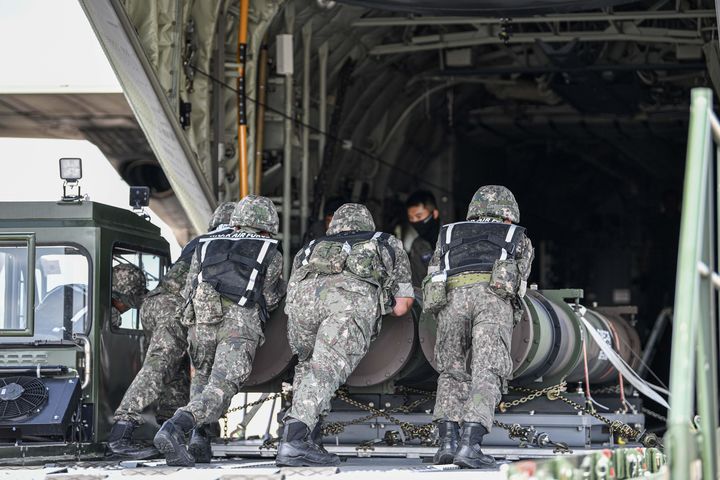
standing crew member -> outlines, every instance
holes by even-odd
[[[154,438],[154,444],[166,458],[168,465],[193,466],[196,460],[185,446],[185,437],[194,428],[215,422],[222,416],[250,373],[256,349],[264,341],[263,326],[269,311],[277,307],[284,295],[285,285],[282,279],[282,255],[278,248],[278,241],[271,238],[278,233],[279,219],[273,203],[266,197],[249,195],[238,203],[232,215],[230,223],[234,230],[213,232],[200,239],[193,257],[186,285],[188,304],[184,313],[184,322],[190,325],[188,333],[189,349],[195,372],[191,388],[191,399],[188,405],[180,408],[171,419],[165,422]]]
[[[108,448],[113,455],[136,459],[147,459],[159,454],[153,446],[132,439],[133,431],[144,422],[143,411],[157,401],[156,418],[159,424],[171,417],[178,408],[188,403],[190,387],[189,365],[187,351],[187,327],[183,325],[180,318],[185,301],[181,295],[185,284],[194,248],[201,237],[197,237],[187,244],[178,259],[165,275],[158,286],[146,296],[140,315],[144,333],[149,342],[148,350],[141,369],[126,392],[114,416],[114,424],[108,437]],[[228,224],[236,202],[226,202],[217,207],[209,223],[208,231],[230,229]],[[196,443],[200,442],[209,444],[202,429],[203,439],[194,439]]]
[[[427,274],[429,264],[435,248],[441,223],[439,217],[439,212],[434,195],[429,191],[421,190],[415,192],[408,197],[406,204],[408,221],[419,235],[413,241],[410,251],[409,257],[412,273],[412,283],[414,287],[420,287]]]
[[[520,299],[524,296],[534,254],[532,246],[523,228],[515,224],[520,220],[519,208],[513,195],[505,186],[482,186],[474,195],[468,209],[467,221],[443,226],[429,269],[429,274],[423,283],[425,309],[437,313],[438,322],[435,358],[440,373],[434,415],[440,434],[440,447],[433,460],[438,464],[454,463],[462,468],[491,468],[495,466],[494,458],[481,452],[482,439],[492,428],[495,408],[506,389],[506,381],[511,376],[513,366],[510,349],[514,317],[522,313]],[[472,351],[472,362],[469,374],[466,367],[466,354]],[[462,421],[462,434],[457,432]]]
[[[322,415],[329,413],[331,396],[346,380],[367,352],[371,341],[380,332],[380,315],[390,313],[399,317],[408,311],[414,300],[408,259],[400,241],[392,235],[375,231],[375,224],[366,206],[349,203],[336,210],[325,236],[306,245],[295,257],[286,304],[289,343],[299,362],[295,369],[292,405],[285,418],[283,434],[276,459],[277,465],[290,466],[334,465],[340,462],[337,456],[326,451],[321,444]]]

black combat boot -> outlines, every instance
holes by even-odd
[[[279,445],[276,460],[277,466],[333,466],[338,465],[340,461],[338,456],[327,452],[316,444],[310,437],[311,433],[309,427],[299,420],[288,418],[285,422],[282,439]]]
[[[339,457],[335,454],[330,453],[324,448],[323,441],[322,426],[323,424],[322,419],[319,419],[312,431],[311,430],[310,437],[311,441],[320,448],[321,451],[327,454],[332,456],[336,465],[340,463]]]
[[[210,463],[212,459],[211,437],[208,426],[202,425],[204,426],[199,426],[193,429],[188,448],[189,453],[194,457],[196,463]]]
[[[469,422],[465,422],[462,428],[462,432],[453,463],[461,468],[484,469],[496,468],[496,464],[495,459],[491,456],[483,454],[480,447],[484,436],[488,433],[487,429],[479,423]]]
[[[191,413],[185,411],[179,410],[173,417],[165,422],[157,433],[154,438],[154,446],[165,456],[167,465],[174,466],[192,467],[195,463],[195,459],[187,450],[185,444],[186,440],[186,436],[195,426],[195,422]]]
[[[439,448],[433,458],[433,463],[437,465],[452,464],[458,447],[459,425],[457,422],[447,421],[443,421],[438,423],[439,437]]]
[[[110,455],[117,457],[138,460],[145,460],[157,457],[160,455],[157,449],[153,446],[133,439],[132,435],[137,426],[136,424],[130,421],[118,421],[112,427],[107,440],[107,444]]]

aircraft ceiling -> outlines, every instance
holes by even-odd
[[[280,33],[294,34],[293,177],[298,179],[302,140],[304,44],[309,44],[309,121],[317,129],[330,132],[340,140],[317,188],[333,188],[347,176],[349,167],[358,179],[372,179],[370,188],[383,193],[393,172],[389,165],[411,170],[432,159],[432,153],[446,142],[448,129],[522,131],[526,125],[541,125],[535,132],[582,123],[584,131],[601,131],[608,124],[632,129],[631,124],[661,125],[687,116],[687,90],[717,77],[717,56],[714,2],[707,0],[685,5],[666,0],[633,2],[503,1],[424,0],[411,2],[426,9],[426,15],[406,15],[409,0],[346,0],[338,3],[326,0],[251,0],[246,81],[249,159],[255,159],[258,61],[264,44],[272,62],[267,86],[269,111],[265,113],[266,135],[263,156],[263,192],[276,195],[281,184],[284,78],[276,72],[275,38]],[[130,75],[124,86],[149,142],[131,150],[144,158],[149,145],[155,158],[147,154],[148,162],[159,161],[188,216],[178,230],[193,224],[195,231],[203,228],[202,216],[215,202],[238,197],[236,58],[239,16],[238,0],[217,2],[120,0],[86,0],[83,5],[107,52],[113,49],[113,39],[103,35],[111,28],[122,28],[129,47],[118,51],[138,56],[136,67],[147,81],[148,89],[134,91]],[[71,135],[118,138],[120,128],[137,129],[125,105],[123,127],[111,122],[115,107],[89,103],[81,121],[88,123]],[[14,100],[12,106],[17,128],[29,133],[56,124],[60,135],[69,119],[41,105],[27,109]],[[501,3],[506,8],[551,7],[552,13],[529,17],[503,18],[478,10],[473,17],[441,17],[434,13],[458,13],[454,8],[491,8]],[[328,124],[319,128],[320,62],[326,57]],[[173,150],[196,181],[192,189],[173,175],[177,159],[155,138],[159,135],[177,147]],[[321,154],[315,132],[310,149],[313,177],[318,174]],[[442,108],[445,121],[427,131],[419,126]],[[430,143],[422,157],[408,145],[416,136]],[[107,7],[121,20],[114,27],[95,13]],[[135,160],[118,151],[115,162],[120,172]],[[157,107],[143,118],[146,99],[157,100]],[[331,116],[345,100],[339,123],[333,128]],[[106,141],[108,151],[134,142]],[[568,8],[583,4],[591,10],[571,13]],[[398,7],[394,12],[366,8],[370,6]],[[160,119],[166,127],[149,134]],[[116,58],[114,69],[128,71]],[[189,123],[181,123],[181,109]],[[168,191],[156,187],[160,197]]]

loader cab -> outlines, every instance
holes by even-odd
[[[112,267],[120,263],[132,263],[145,271],[148,291],[156,286],[169,262],[169,247],[156,226],[130,211],[80,199],[59,202],[0,202],[0,457],[0,461],[27,462],[28,458],[69,459],[100,453],[113,413],[142,364],[145,345],[138,309],[131,309],[121,314],[118,327],[112,325]]]

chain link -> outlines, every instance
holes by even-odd
[[[647,448],[662,448],[663,446],[659,438],[654,434],[645,431],[641,432],[626,423],[619,420],[611,420],[591,409],[584,407],[578,403],[560,394],[557,398],[567,404],[576,410],[592,416],[603,423],[609,426],[610,431],[618,434],[622,437],[636,441],[640,443]]]
[[[410,403],[388,410],[376,408],[353,399],[343,389],[335,392],[338,399],[370,414],[349,421],[329,423],[323,426],[323,435],[329,436],[342,434],[346,427],[363,423],[376,418],[383,417],[401,428],[407,440],[418,439],[427,444],[431,444],[435,428],[434,422],[418,425],[402,421],[392,415],[396,413],[408,413],[435,397],[437,393],[401,386],[401,393],[423,395],[423,397]],[[657,436],[651,433],[641,432],[624,422],[610,419],[564,396],[567,386],[565,381],[539,390],[522,387],[511,387],[512,390],[529,393],[523,397],[507,402],[502,402],[497,406],[500,412],[505,413],[510,409],[544,396],[552,401],[559,400],[567,404],[577,411],[590,415],[608,426],[611,432],[616,433],[625,438],[636,440],[647,447],[663,447]],[[494,425],[507,431],[510,438],[519,440],[523,443],[544,447],[551,445],[555,447],[555,452],[566,453],[571,451],[565,443],[552,441],[546,433],[537,434],[534,428],[522,426],[518,424],[507,424],[495,420]],[[265,398],[229,409],[224,417],[223,437],[227,438],[228,423],[227,415],[278,398],[287,399],[287,393],[274,393]],[[643,407],[642,413],[666,422],[666,417]],[[262,448],[273,448],[279,439],[271,438],[263,443]],[[397,440],[391,432],[386,432],[385,441],[391,440],[394,444]]]
[[[664,416],[647,408],[643,407],[641,411],[646,415],[654,418],[659,420],[663,422],[667,422],[667,418]]]
[[[339,422],[332,424],[334,428],[340,430],[336,434],[342,432],[346,426],[359,423],[373,418],[384,417],[394,424],[400,427],[407,439],[419,439],[428,444],[434,433],[435,425],[432,423],[421,425],[415,425],[411,423],[402,421],[393,416],[392,413],[410,413],[412,409],[429,400],[431,396],[415,401],[408,405],[402,406],[389,411],[375,408],[357,401],[349,397],[342,391],[337,391],[337,398],[350,405],[365,411],[372,413],[366,417],[348,422]]]
[[[535,390],[522,387],[510,387],[514,390],[530,393],[524,397],[508,402],[501,402],[498,409],[503,413],[510,408],[518,406],[545,395],[550,401],[560,400],[567,404],[577,411],[590,415],[608,426],[611,432],[616,433],[622,437],[634,440],[649,448],[662,448],[662,443],[656,435],[645,431],[641,432],[628,424],[619,420],[612,420],[598,413],[592,407],[588,408],[562,395],[566,390],[566,381],[559,384],[539,390]],[[531,434],[527,430],[523,432],[514,424],[508,431],[511,437],[519,438],[524,441]],[[667,420],[660,415],[643,408],[644,413],[662,420]]]
[[[285,399],[286,394],[281,392],[282,393],[275,393],[270,395],[266,398],[251,402],[248,402],[242,405],[228,409],[223,417],[220,419],[223,420],[223,431],[222,438],[228,439],[228,415],[266,402],[277,398],[281,398]]]
[[[508,409],[513,408],[533,400],[542,396],[548,396],[549,399],[552,396],[560,395],[561,392],[566,391],[567,386],[565,381],[558,384],[538,390],[521,387],[509,387],[513,390],[530,393],[524,397],[508,402],[502,402],[498,405],[498,409],[501,413],[505,413]]]

